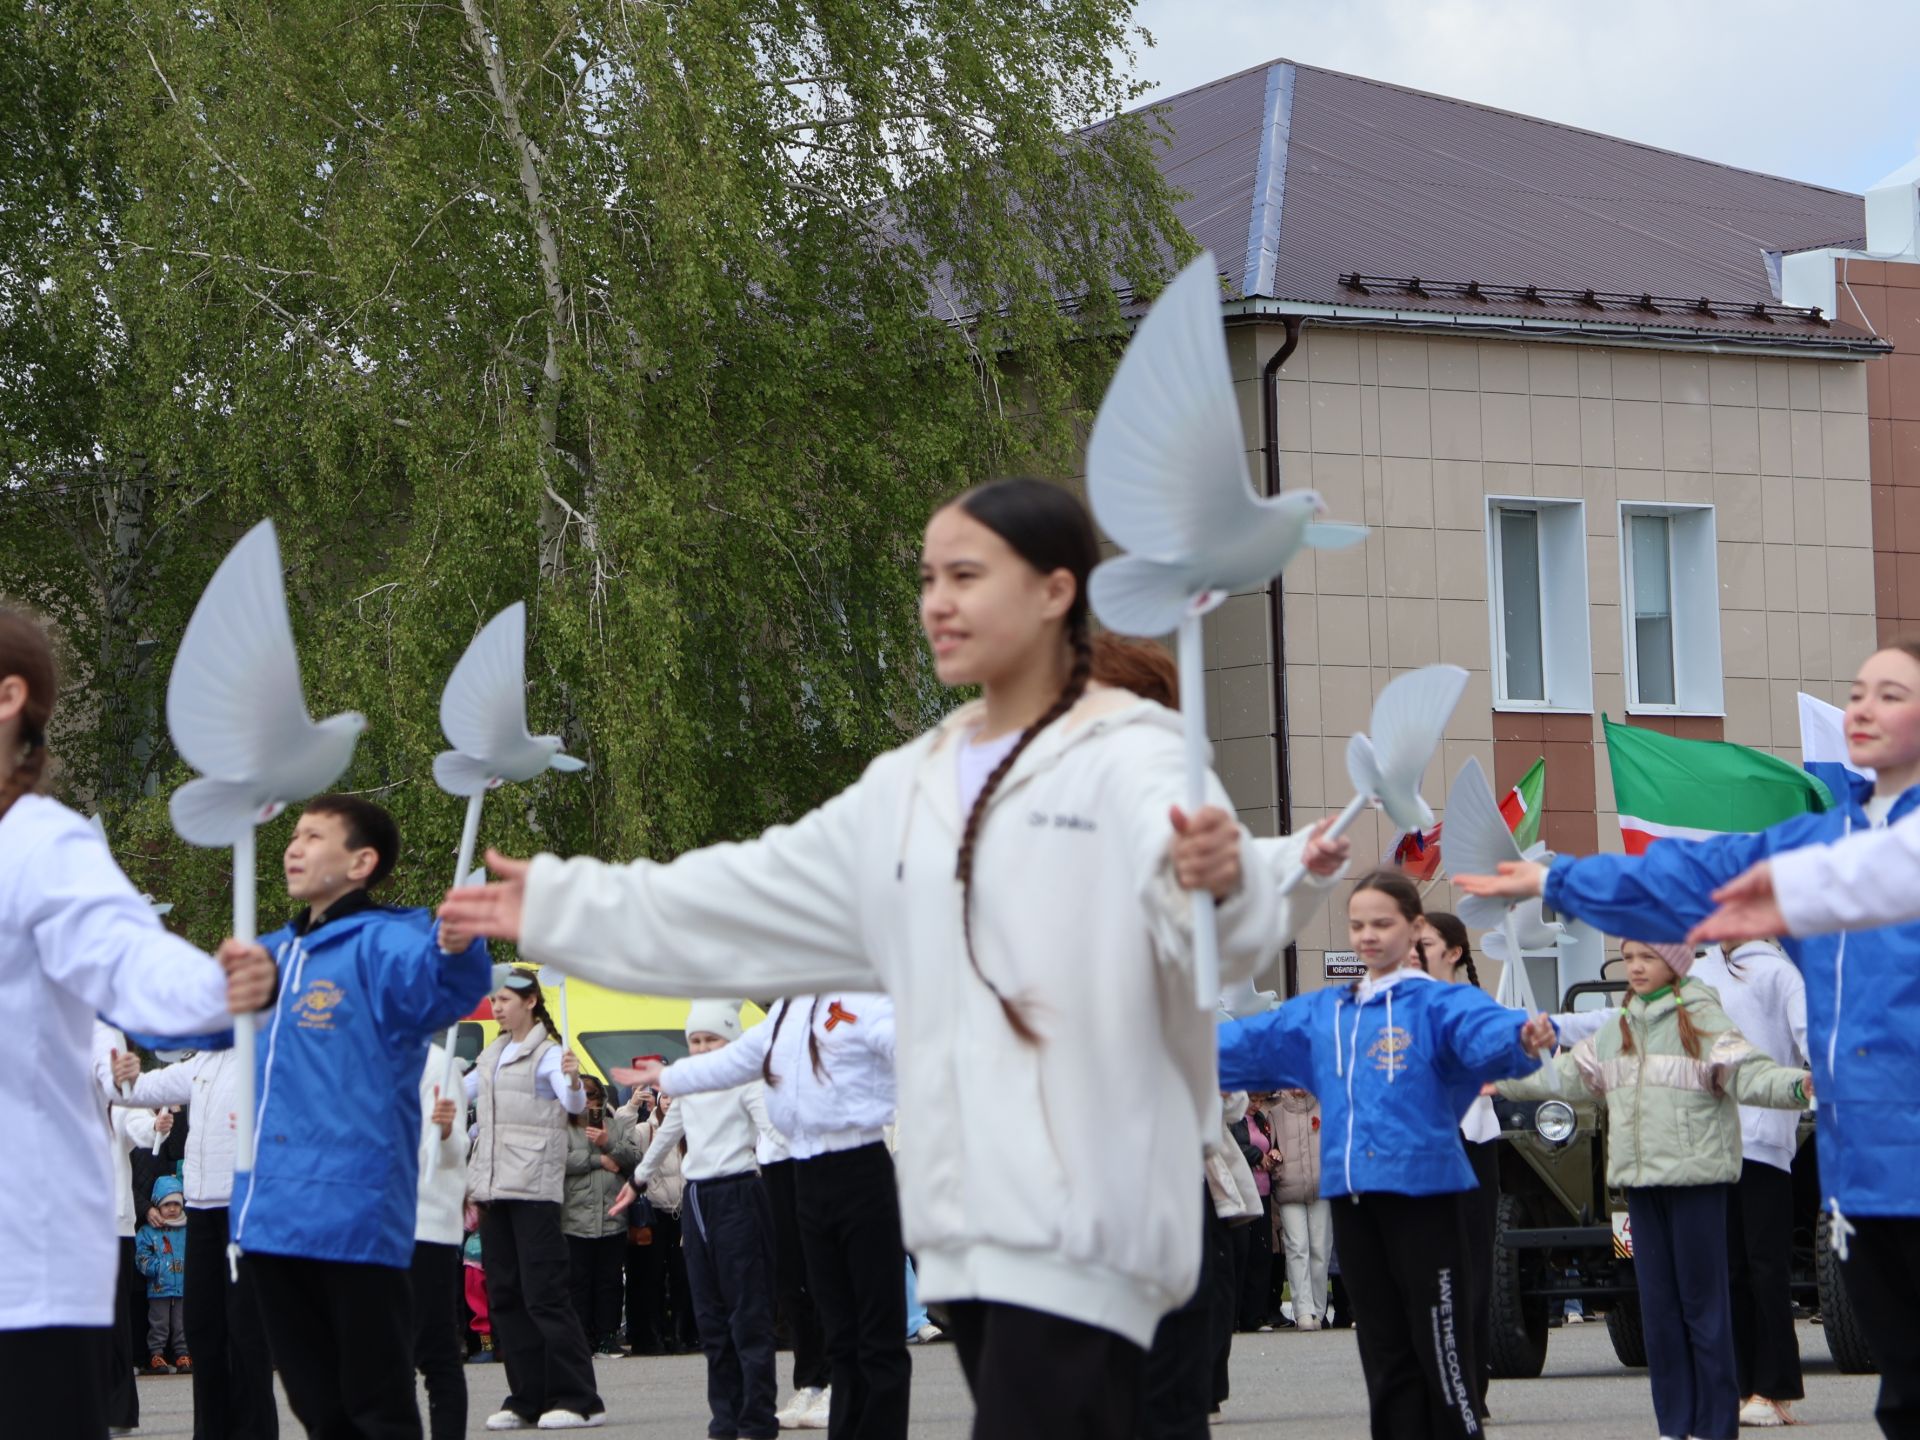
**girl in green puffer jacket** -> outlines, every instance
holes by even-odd
[[[1811,1079],[1807,1072],[1777,1065],[1745,1039],[1725,1016],[1711,987],[1685,977],[1694,957],[1690,947],[1626,941],[1621,948],[1631,994],[1618,1019],[1554,1060],[1560,1081],[1577,1080],[1608,1105],[1608,1184],[1626,1188],[1632,1246],[1656,1417],[1662,1436],[1736,1440],[1740,1402],[1733,1344],[1726,1234],[1729,1189],[1741,1171],[1740,1104],[1797,1110],[1809,1104]],[[1543,1070],[1534,1076],[1498,1084],[1496,1092],[1509,1099],[1549,1099],[1557,1088]]]

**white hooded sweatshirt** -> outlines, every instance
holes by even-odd
[[[1022,1042],[967,960],[955,863],[961,831],[955,756],[984,715],[978,703],[870,765],[861,780],[808,816],[747,843],[712,846],[665,865],[537,857],[527,879],[520,948],[530,958],[618,989],[697,996],[885,990],[895,1001],[900,1116],[916,1138],[898,1153],[905,1239],[917,1258],[922,1298],[1015,1303],[1112,1331],[1145,1348],[1161,1315],[1185,1301],[1198,1281],[1201,1233],[1194,1214],[1204,1146],[1218,1131],[1215,1014],[1193,1004],[1189,898],[1171,874],[1169,807],[1186,802],[1179,717],[1129,693],[1098,686],[1028,747],[991,800],[974,852],[973,936],[980,968],[1041,1033],[1037,1046]],[[1272,958],[1326,891],[1310,884],[1284,899],[1278,884],[1298,866],[1305,836],[1244,847],[1245,884],[1219,911],[1224,985],[1248,978]],[[1100,1124],[1119,1085],[1145,1107],[1121,1127]],[[1232,804],[1215,779],[1213,804]]]

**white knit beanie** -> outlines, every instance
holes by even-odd
[[[740,1011],[744,1001],[737,999],[703,999],[692,1002],[686,1024],[686,1034],[690,1037],[697,1033],[711,1033],[731,1043],[741,1035]]]

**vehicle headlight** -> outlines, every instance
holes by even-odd
[[[1576,1116],[1570,1105],[1563,1101],[1553,1100],[1539,1104],[1534,1117],[1535,1129],[1542,1138],[1555,1145],[1561,1145],[1571,1139],[1577,1128]]]

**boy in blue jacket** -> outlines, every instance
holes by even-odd
[[[1876,1416],[1887,1435],[1920,1436],[1920,1183],[1920,1108],[1911,1103],[1912,1078],[1920,1069],[1920,922],[1783,942],[1805,978],[1822,1204],[1833,1213],[1834,1248],[1882,1378]],[[1551,907],[1609,932],[1678,943],[1714,909],[1713,893],[1762,860],[1812,844],[1824,844],[1920,815],[1920,640],[1902,640],[1868,657],[1857,673],[1844,717],[1850,762],[1877,772],[1875,783],[1856,777],[1836,810],[1796,817],[1754,834],[1731,833],[1700,841],[1661,840],[1639,856],[1603,855],[1504,865],[1498,877],[1455,876],[1455,884],[1471,893],[1512,897],[1543,896]]]
[[[178,1178],[167,1174],[156,1181],[152,1190],[152,1207],[148,1222],[139,1227],[135,1239],[135,1264],[147,1281],[149,1373],[170,1373],[192,1369],[184,1333],[183,1307],[186,1239],[186,1222],[182,1184]]]
[[[419,1136],[423,1120],[418,1087],[432,1036],[472,1011],[489,989],[492,968],[484,945],[437,923],[428,911],[380,906],[369,892],[390,874],[399,852],[398,830],[387,811],[357,796],[329,795],[308,802],[282,859],[289,896],[303,907],[288,924],[258,941],[279,967],[278,995],[259,1023],[255,1154],[237,1158],[232,1237],[252,1280],[271,1350],[292,1408],[310,1434],[417,1439],[422,1433],[413,1380],[410,1268],[414,1241]]]
[[[1320,1195],[1330,1199],[1336,1250],[1354,1312],[1375,1440],[1413,1440],[1414,1436],[1474,1440],[1483,1433],[1476,1411],[1478,1360],[1473,1353],[1465,1198],[1478,1185],[1457,1129],[1484,1082],[1531,1073],[1555,1039],[1550,1021],[1503,1007],[1476,987],[1440,983],[1409,965],[1423,914],[1418,890],[1400,871],[1377,871],[1357,881],[1349,901],[1349,940],[1368,972],[1356,985],[1312,991],[1261,1015],[1225,1023],[1219,1029],[1221,1090],[1310,1089],[1322,1104]]]

